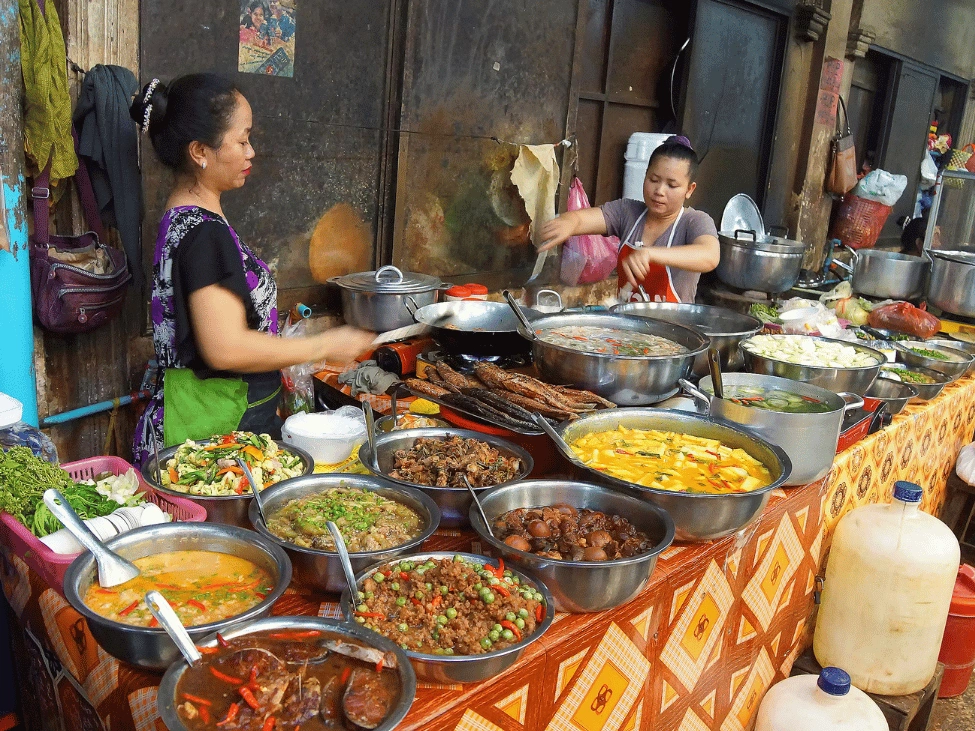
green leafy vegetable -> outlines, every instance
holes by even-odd
[[[753,303],[749,308],[749,314],[757,318],[764,323],[779,323],[779,312],[775,307],[769,304],[759,303]]]

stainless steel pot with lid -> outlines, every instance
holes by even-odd
[[[930,264],[927,258],[876,249],[857,249],[845,245],[841,246],[851,253],[853,261],[852,266],[834,258],[834,264],[852,275],[851,283],[853,292],[883,299],[907,300],[921,296],[924,292],[924,287]]]
[[[412,315],[406,307],[405,298],[412,297],[420,307],[437,302],[439,291],[450,287],[437,277],[413,272],[404,272],[391,264],[374,271],[361,272],[330,278],[328,282],[340,286],[342,299],[343,315],[348,324],[377,332],[385,332],[414,324]]]
[[[975,317],[975,253],[966,251],[946,250],[926,250],[925,252],[931,259],[931,274],[927,290],[927,301],[947,312],[966,317]]]
[[[800,242],[768,234],[763,219],[756,203],[746,194],[737,194],[730,199],[723,212],[719,234],[720,258],[716,273],[722,282],[738,289],[776,293],[786,291],[795,285],[798,280],[807,247]]]

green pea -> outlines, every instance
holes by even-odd
[[[368,590],[365,594],[365,595],[366,600],[374,598],[374,593]]]
[[[523,619],[528,617],[529,613],[527,609],[523,608],[519,609],[517,613],[519,617]]]
[[[453,561],[456,562],[462,562],[464,561],[464,557],[456,553],[453,557]]]
[[[503,576],[507,578],[509,578],[513,576],[512,572],[511,571],[507,569],[503,571]]]
[[[434,568],[436,565],[434,561],[427,561],[424,565],[425,568]]]
[[[365,599],[365,595],[363,591],[358,591],[357,593],[357,597],[359,601],[361,601]]]
[[[487,604],[491,604],[495,602],[496,598],[493,593],[488,593],[483,597],[483,601]]]
[[[437,620],[436,620],[438,624],[443,625],[447,624],[449,620],[448,620],[447,616],[443,615],[438,615]]]
[[[440,648],[436,648],[433,650],[433,654],[440,655],[444,654],[443,653],[443,650]]]
[[[516,618],[516,614],[513,612],[509,612],[505,614],[505,620],[511,622],[513,622]]]
[[[422,576],[426,573],[427,569],[423,567],[420,567],[415,570],[418,575]]]
[[[364,612],[368,611],[368,607],[366,604],[362,603],[362,604],[357,605],[356,610],[360,612]]]
[[[503,580],[505,584],[512,585],[514,584],[514,582],[511,577],[506,576]]]
[[[447,595],[449,591],[448,587],[443,585],[440,586],[440,591],[441,595]]]
[[[478,583],[474,585],[473,589],[479,593],[484,589],[483,585],[484,584]]]
[[[453,648],[447,648],[445,649],[444,650],[444,654],[449,655],[453,655],[454,653]]]
[[[489,585],[493,586],[497,585],[501,583],[499,579],[497,577],[491,576],[488,580]]]
[[[516,576],[512,578],[512,581],[514,585],[520,585],[521,581],[519,577]]]
[[[370,623],[366,622],[363,626],[367,629],[373,629],[373,627]]]
[[[489,649],[493,644],[489,637],[485,637],[480,640],[480,644],[483,649]]]
[[[525,620],[519,617],[514,620],[514,624],[519,628],[517,629],[524,629],[525,625]]]
[[[396,605],[401,607],[405,605],[407,601],[406,597],[402,596],[396,598]]]
[[[432,583],[428,582],[424,584],[426,591],[432,591],[433,587]]]
[[[397,628],[402,633],[406,633],[409,629],[408,624],[404,623],[400,623]]]
[[[419,600],[421,600],[425,597],[422,591],[417,591],[414,593],[414,597]]]
[[[511,630],[505,629],[501,634],[502,638],[506,640],[511,640],[514,638],[514,634]]]
[[[502,625],[496,623],[496,624],[493,625],[492,630],[497,632],[501,632],[503,628],[502,629]]]
[[[385,575],[380,572],[377,571],[372,577],[375,582],[378,583],[382,583],[385,579]]]
[[[492,642],[497,642],[500,638],[500,633],[493,630],[488,634],[489,638]]]
[[[480,589],[477,589],[479,595],[482,596],[487,595],[485,594],[490,593],[490,589],[482,586]]]
[[[394,581],[395,582],[391,582],[390,587],[391,591],[399,591],[400,587],[399,583]]]
[[[402,649],[407,650],[409,649],[409,646],[405,643],[401,643],[400,646]]]
[[[448,619],[452,619],[456,618],[457,614],[457,610],[452,607],[446,609],[445,613]]]

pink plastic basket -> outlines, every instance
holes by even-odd
[[[0,539],[50,586],[63,595],[63,580],[68,567],[78,554],[65,555],[55,553],[30,532],[26,526],[4,511],[0,516]],[[154,491],[136,470],[141,487],[140,492],[164,511],[172,515],[174,520],[186,522],[204,522],[207,517],[206,510],[189,500]],[[104,456],[85,459],[60,465],[75,481],[88,480],[107,472],[117,475],[124,474],[133,466],[120,457]]]

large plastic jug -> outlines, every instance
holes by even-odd
[[[865,693],[851,686],[850,677],[844,670],[833,667],[825,667],[818,676],[810,675],[795,676],[782,681],[770,688],[761,702],[756,720],[755,731],[888,731],[888,724],[882,711]]]
[[[888,695],[903,695],[922,690],[934,675],[960,560],[960,546],[949,528],[938,519],[918,510],[923,491],[916,483],[895,482],[892,505],[869,505],[853,510],[839,521],[834,534],[814,637],[814,653],[821,666],[840,666],[848,672],[855,686],[867,692]]]

